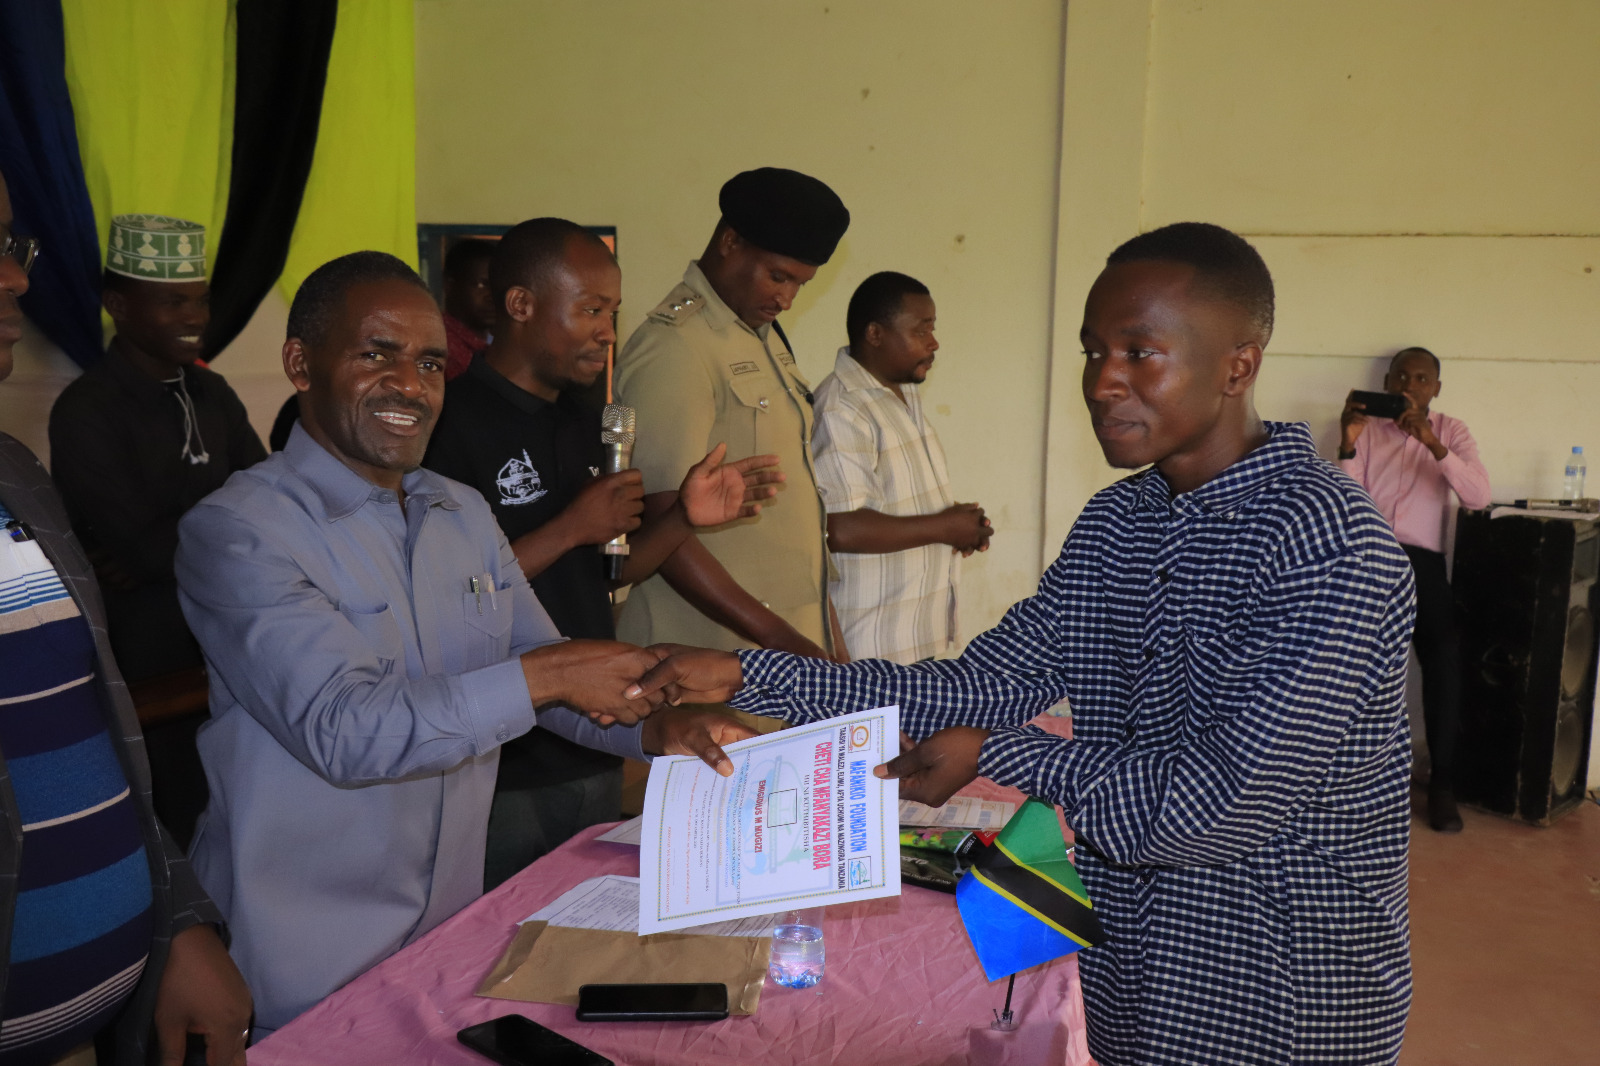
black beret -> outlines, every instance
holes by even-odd
[[[739,173],[722,187],[718,201],[724,221],[744,239],[764,249],[819,267],[828,261],[849,225],[850,214],[838,196],[824,182],[792,170],[776,168],[762,168]]]

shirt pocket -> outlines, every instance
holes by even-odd
[[[512,621],[511,595],[508,587],[491,592],[486,590],[481,593],[468,592],[463,594],[463,617],[467,626],[466,668],[471,669],[493,665],[509,657],[509,637]]]
[[[389,605],[385,604],[374,607],[344,603],[339,606],[341,614],[353,625],[366,641],[384,673],[392,672],[396,663],[402,660],[404,651],[399,625]]]
[[[724,436],[728,444],[727,456],[731,459],[743,458],[753,454],[763,454],[760,447],[775,398],[782,394],[782,387],[768,375],[739,375],[727,383],[731,399],[723,416],[727,430]]]
[[[817,557],[792,543],[775,543],[770,539],[746,541],[719,549],[719,557],[731,576],[765,607],[783,616],[822,601],[824,578],[820,570],[813,569]]]
[[[1211,619],[1189,619],[1183,625],[1186,739],[1192,740],[1195,734],[1233,716],[1248,706],[1258,695],[1267,661],[1262,655],[1261,641],[1252,638],[1247,627],[1236,621],[1220,625]]]

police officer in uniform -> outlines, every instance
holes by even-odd
[[[643,474],[647,516],[672,507],[682,474],[718,442],[727,442],[729,455],[777,454],[789,479],[760,515],[698,531],[650,578],[631,592],[619,618],[618,639],[641,644],[672,642],[730,651],[758,645],[819,657],[847,658],[827,597],[826,513],[817,490],[810,449],[814,421],[811,390],[775,320],[833,253],[850,220],[841,199],[822,182],[791,170],[764,168],[737,174],[720,191],[721,218],[703,255],[688,265],[684,278],[633,333],[617,360],[618,401],[637,409],[638,441],[633,460]]]

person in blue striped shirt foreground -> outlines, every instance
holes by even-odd
[[[98,1044],[100,1064],[143,1064],[153,1042],[165,1064],[182,1060],[189,1033],[203,1036],[209,1066],[243,1066],[252,999],[219,934],[222,918],[152,809],[149,765],[131,699],[110,650],[100,590],[49,476],[25,445],[0,432],[0,823],[0,1063],[55,1063]],[[0,176],[0,381],[9,375],[22,318],[18,303],[38,244],[15,234],[7,186]]]
[[[1411,994],[1407,900],[1409,739],[1402,694],[1416,599],[1408,560],[1363,489],[1317,455],[1307,426],[1260,419],[1251,396],[1273,325],[1274,295],[1267,267],[1248,242],[1217,226],[1184,222],[1136,237],[1115,251],[1089,293],[1082,328],[1084,397],[1099,444],[1112,467],[1139,470],[1091,498],[1037,590],[955,659],[902,666],[874,659],[843,665],[770,651],[717,652],[679,648],[642,678],[636,690],[694,702],[718,701],[797,723],[894,702],[916,746],[877,771],[901,781],[901,795],[938,805],[978,774],[1060,804],[1079,844],[1076,861],[1110,941],[1080,955],[1090,1051],[1103,1066],[1161,1063],[1395,1063]],[[1072,706],[1074,737],[1067,740],[1025,724],[1064,697]]]

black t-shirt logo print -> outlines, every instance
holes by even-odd
[[[500,492],[500,504],[508,506],[515,506],[534,502],[547,494],[548,490],[542,488],[541,480],[524,448],[521,458],[513,457],[502,466],[496,478],[496,483]]]

